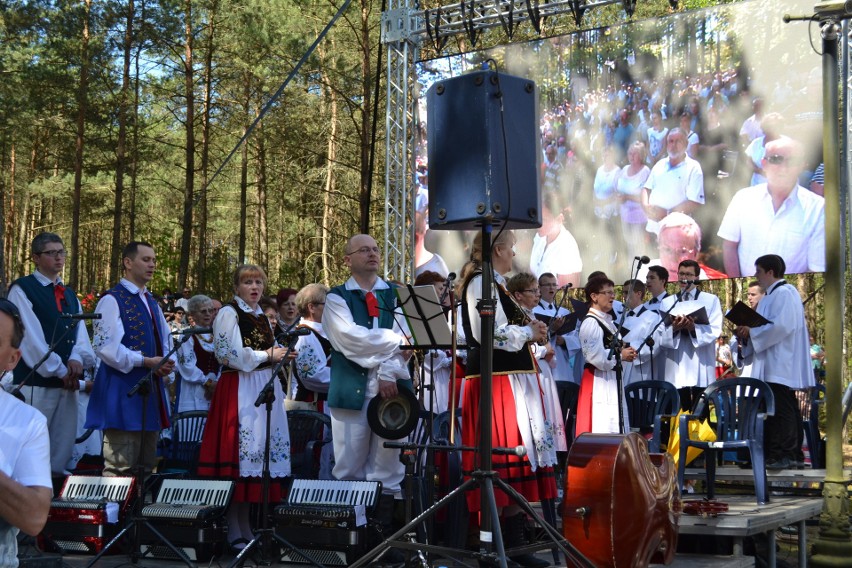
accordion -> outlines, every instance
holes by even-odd
[[[382,487],[380,482],[294,479],[286,502],[274,509],[274,517],[278,533],[295,547],[321,564],[331,566],[347,566],[378,544],[377,533],[369,527],[369,522],[378,504]],[[281,562],[310,563],[307,559],[292,549],[285,549]]]
[[[68,552],[99,553],[105,546],[122,528],[134,496],[135,479],[131,477],[105,477],[73,475],[67,477],[59,496],[52,500],[46,525],[42,532],[42,539],[51,541]]]
[[[223,552],[222,547],[227,541],[227,527],[224,516],[234,488],[234,482],[229,480],[166,479],[162,484],[153,503],[142,508],[142,518],[168,539],[171,544],[180,549],[193,561],[205,561]],[[140,551],[143,556],[149,555],[160,558],[180,558],[167,546],[158,540],[154,532],[143,526]]]

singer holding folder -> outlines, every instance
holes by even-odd
[[[665,325],[660,341],[662,350],[660,355],[664,360],[664,378],[678,387],[682,410],[691,410],[697,398],[708,385],[715,381],[715,343],[721,333],[723,318],[719,298],[711,293],[700,290],[697,286],[700,268],[696,260],[682,260],[679,265],[677,274],[680,291],[676,297],[670,296],[662,301],[660,311],[665,314],[673,308],[671,320]],[[703,309],[707,321],[698,321],[695,314]]]
[[[14,370],[14,384],[19,385],[28,402],[46,417],[50,437],[51,473],[53,477],[64,477],[65,467],[72,455],[76,435],[78,406],[78,391],[92,387],[83,380],[83,370],[94,365],[94,354],[85,325],[81,318],[72,317],[81,313],[81,307],[73,290],[63,285],[61,278],[67,256],[62,239],[56,234],[43,232],[36,236],[31,244],[32,259],[36,267],[34,272],[13,282],[10,288],[8,298],[19,310],[22,323],[27,331],[20,346],[22,356]],[[52,346],[54,350],[33,373],[33,369]]]
[[[228,538],[232,548],[239,550],[254,537],[250,523],[250,504],[262,502],[262,474],[266,433],[266,409],[264,405],[255,406],[254,402],[270,378],[273,366],[288,355],[288,350],[277,345],[269,321],[258,304],[268,281],[265,272],[257,265],[241,265],[235,272],[233,279],[235,295],[232,301],[221,308],[213,323],[215,357],[224,367],[212,400],[199,456],[198,474],[207,477],[233,479],[237,481],[228,515]],[[270,420],[270,502],[280,501],[282,497],[281,483],[274,482],[290,474],[290,440],[287,419],[284,409],[284,392],[281,381],[274,381],[274,400]],[[289,356],[294,358],[295,352],[289,351]]]

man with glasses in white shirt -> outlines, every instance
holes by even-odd
[[[800,143],[790,138],[783,136],[766,144],[766,153],[762,162],[767,182],[742,189],[735,194],[728,207],[717,233],[723,240],[723,253],[725,272],[732,277],[751,275],[756,258],[768,253],[778,254],[786,260],[788,273],[821,272],[825,270],[825,227],[824,198],[799,185],[798,177],[803,168],[803,149]]]
[[[21,320],[28,331],[20,346],[22,356],[14,371],[14,384],[22,385],[21,390],[28,402],[46,416],[50,437],[51,473],[54,478],[63,478],[75,444],[78,415],[78,390],[91,389],[91,382],[84,381],[83,370],[94,365],[95,357],[84,321],[72,317],[81,313],[81,307],[74,291],[63,284],[61,276],[68,254],[58,234],[44,232],[36,236],[31,243],[32,259],[35,265],[34,272],[13,282],[8,299],[19,308]],[[33,370],[52,347],[52,351],[37,369]]]
[[[690,410],[703,389],[716,380],[715,373],[715,343],[721,333],[723,316],[719,298],[711,293],[700,290],[697,286],[699,271],[698,263],[693,260],[683,260],[678,267],[678,284],[681,290],[677,295],[667,297],[662,302],[661,315],[675,307],[674,316],[669,324],[663,324],[664,328],[660,338],[661,356],[665,364],[664,377],[678,388],[682,409]],[[697,323],[693,314],[703,307],[709,323]]]

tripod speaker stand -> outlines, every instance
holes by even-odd
[[[418,516],[356,562],[350,568],[365,566],[373,559],[390,547],[423,552],[446,558],[473,558],[486,564],[506,568],[506,551],[500,531],[495,493],[495,487],[502,491],[528,515],[534,519],[551,540],[509,551],[511,553],[526,553],[550,548],[554,545],[579,566],[593,566],[588,560],[537,514],[529,503],[494,471],[492,459],[492,363],[493,353],[495,302],[491,293],[493,281],[491,258],[491,222],[484,222],[482,226],[482,244],[483,248],[482,277],[483,296],[478,305],[481,316],[480,395],[481,399],[480,416],[481,423],[478,453],[481,460],[479,466],[465,482]],[[399,539],[421,524],[432,518],[436,513],[456,500],[465,497],[466,491],[479,488],[481,497],[480,548],[477,552],[434,545],[414,543]],[[507,449],[509,453],[516,449]]]

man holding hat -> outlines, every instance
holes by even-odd
[[[400,349],[407,335],[401,315],[395,313],[396,295],[391,285],[379,277],[380,251],[375,240],[368,235],[361,234],[351,237],[346,245],[344,260],[352,275],[344,284],[329,290],[322,318],[322,325],[332,346],[330,380],[327,403],[330,409],[335,457],[335,464],[332,474],[336,479],[380,481],[384,490],[377,515],[386,529],[391,529],[394,499],[401,500],[401,482],[404,476],[404,467],[399,458],[399,450],[384,448],[384,439],[371,430],[367,418],[368,405],[374,397],[395,398],[401,388],[411,388],[407,362],[408,355]]]

